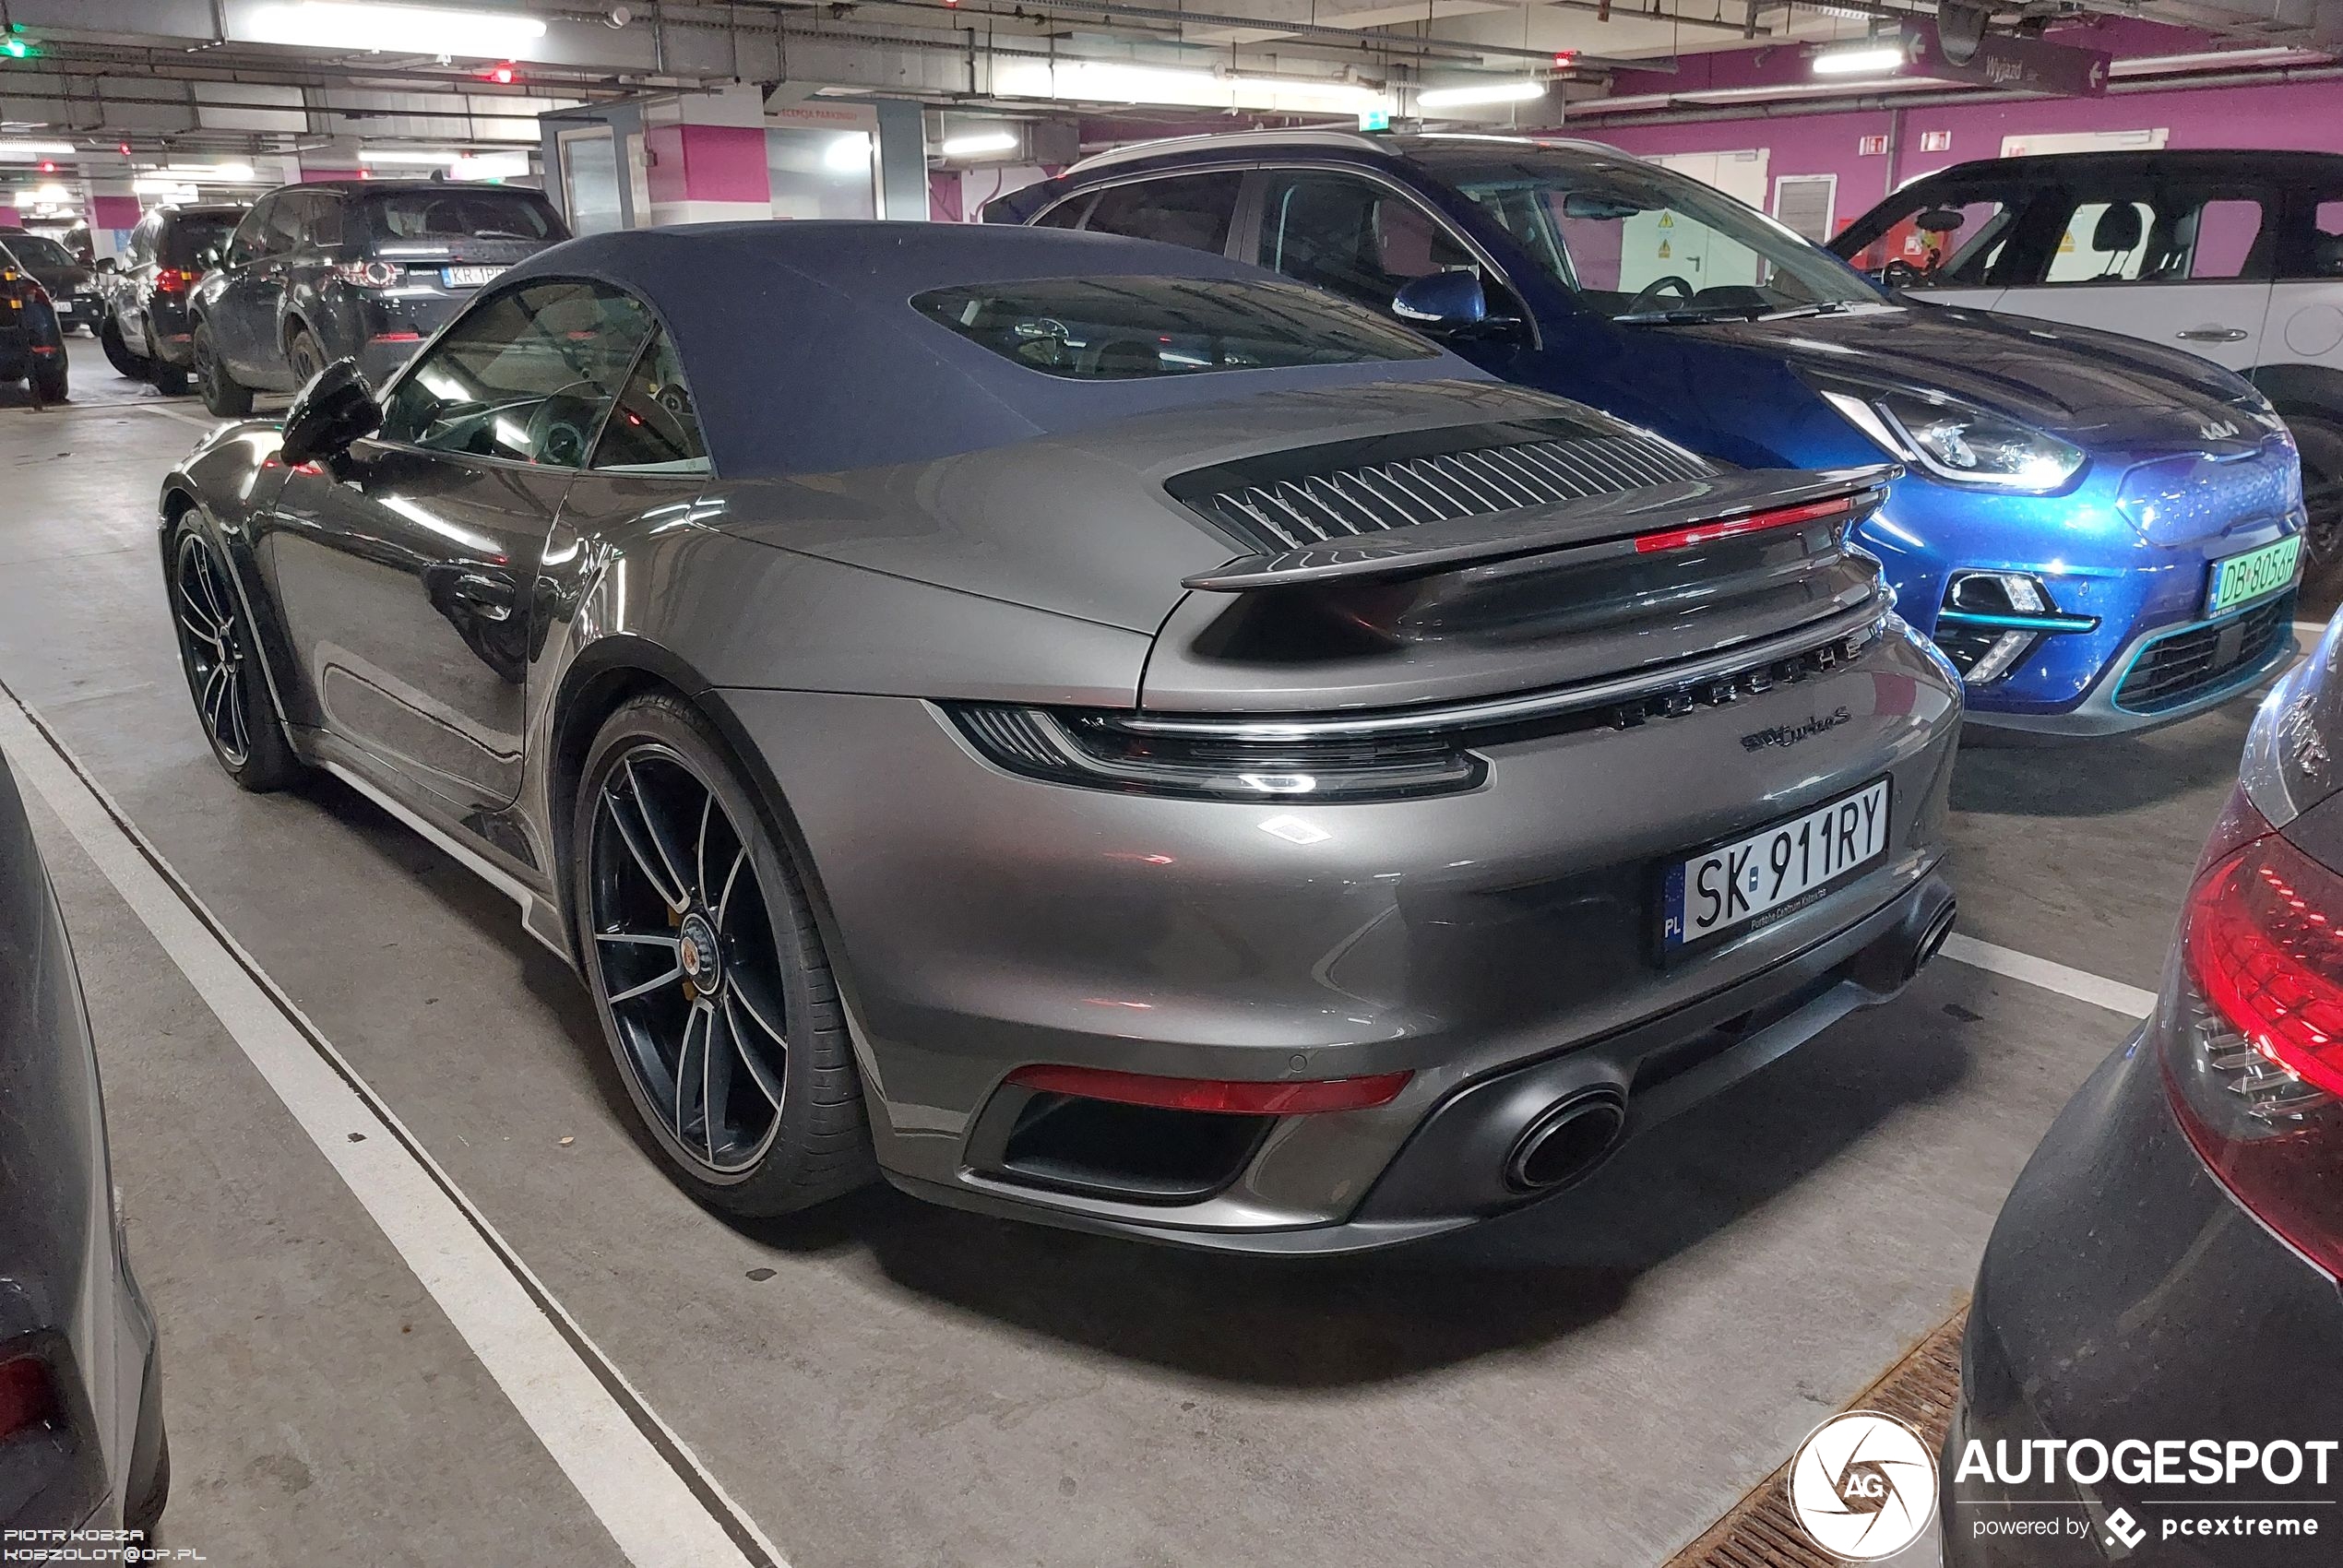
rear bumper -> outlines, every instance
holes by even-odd
[[[907,1189],[970,1206],[1207,1247],[1293,1252],[1350,1250],[1453,1228],[1525,1199],[1502,1185],[1503,1157],[1453,1182],[1439,1148],[1481,1149],[1536,1097],[1608,1085],[1646,1120],[1694,1097],[1739,1075],[1703,1065],[1730,1053],[1745,1072],[1901,981],[1861,955],[1934,908],[1958,704],[1939,661],[1900,627],[1856,663],[1743,701],[1624,731],[1593,730],[1482,746],[1488,775],[1477,789],[1420,800],[1320,806],[1169,799],[1040,783],[985,763],[940,713],[916,699],[755,691],[720,694],[746,744],[769,766],[821,885],[826,935],[856,1032],[883,1169]],[[1007,1151],[1029,1109],[1008,1075],[1035,1063],[1180,1077],[1276,1081],[1411,1074],[1395,1099],[1372,1109],[1262,1120],[1252,1143],[1232,1136],[1211,1172],[1159,1189],[1054,1176]],[[1892,783],[1886,854],[1852,880],[1682,962],[1659,955],[1659,879],[1682,855],[1810,808],[1881,775]],[[819,733],[825,753],[872,759],[849,778],[803,742]],[[1752,739],[1795,731],[1795,747]]]

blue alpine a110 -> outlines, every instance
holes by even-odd
[[[1964,680],[1972,721],[2070,736],[2135,730],[2196,714],[2259,683],[2290,660],[2304,523],[2300,462],[2285,426],[2253,386],[2206,361],[2110,333],[1900,300],[1774,220],[1683,175],[1600,145],[1500,137],[1257,132],[1125,147],[992,204],[986,218],[1169,240],[1264,265],[1406,320],[1496,374],[1590,403],[1704,453],[1751,468],[1830,468],[1894,457],[1906,470],[1859,537],[1885,563],[1904,618],[1930,634]]]

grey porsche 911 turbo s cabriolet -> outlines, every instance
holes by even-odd
[[[161,558],[195,706],[221,765],[254,790],[332,772],[519,898],[527,929],[581,969],[645,1134],[689,1193],[736,1217],[798,1209],[869,1180],[967,1207],[1198,1246],[1290,1253],[1355,1250],[1457,1228],[1575,1182],[1618,1143],[1907,983],[1953,918],[1941,864],[1958,681],[1896,617],[1874,563],[1846,543],[1893,470],[1730,471],[1578,404],[1502,384],[1397,327],[1261,270],[1169,245],[1037,229],[797,222],[615,232],[565,244],[510,269],[375,395],[347,363],[319,374],[283,422],[223,427],[167,478],[161,495]]]

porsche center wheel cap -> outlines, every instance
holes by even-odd
[[[679,936],[678,957],[684,975],[696,990],[703,993],[714,992],[721,983],[721,956],[720,944],[712,925],[703,915],[696,912],[685,916]]]

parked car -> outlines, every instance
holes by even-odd
[[[1586,407],[1502,383],[1369,313],[1239,263],[1136,241],[1013,229],[809,221],[664,229],[582,238],[514,267],[375,397],[347,364],[314,380],[283,424],[226,426],[165,481],[161,544],[189,685],[220,765],[256,790],[318,766],[349,781],[521,899],[529,930],[581,968],[645,1136],[684,1188],[727,1214],[774,1214],[886,1176],[943,1203],[1199,1246],[1305,1253],[1363,1248],[1457,1228],[1568,1184],[1615,1144],[1905,984],[1953,919],[1940,863],[1959,701],[1953,674],[1894,614],[1875,561],[1846,544],[1891,469],[1727,470]]]
[[[129,1267],[116,1218],[99,1075],[69,944],[17,789],[6,766],[0,765],[0,1534],[16,1552],[36,1555],[38,1539],[11,1531],[151,1530],[167,1500],[169,1475],[154,1319]],[[102,1553],[107,1543],[98,1540],[52,1549]]]
[[[2343,621],[2262,703],[2245,748],[2242,778],[2203,850],[2153,1014],[2060,1113],[2010,1194],[1982,1262],[1965,1340],[1962,1387],[1941,1471],[1947,1568],[2102,1563],[2107,1518],[2119,1508],[2155,1543],[2125,1560],[2144,1563],[2292,1564],[2325,1557],[2301,1526],[2328,1535],[2343,1469],[2315,1453],[2343,1394],[2343,1361],[2333,1349],[2343,1325],[2343,1184],[2336,1180],[2343,1121],[2343,802],[2331,755],[2343,741]],[[1979,1534],[1970,1521],[2054,1512],[2088,1522],[2083,1532],[2028,1538]],[[2093,1443],[2111,1463],[2078,1478],[2061,1466],[2018,1476],[2013,1455]],[[2166,1523],[2242,1515],[2289,1525],[2182,1533]],[[2133,1463],[2140,1453],[2178,1456],[2160,1475]],[[2222,1457],[2206,1477],[2194,1447],[2210,1440]],[[1959,1472],[1977,1443],[1992,1473]],[[2241,1444],[2254,1459],[2230,1470]],[[2260,1454],[2281,1443],[2265,1474]]]
[[[1885,564],[1902,614],[1936,641],[1964,675],[1972,721],[2036,731],[2082,735],[2138,729],[2198,713],[2258,683],[2289,661],[2301,511],[2298,458],[2270,403],[2243,381],[2198,359],[2123,338],[1962,310],[1909,308],[1771,220],[1681,174],[1596,144],[1497,137],[1262,132],[1139,144],[1095,158],[987,206],[987,220],[1144,235],[1252,260],[1419,326],[1495,374],[1583,400],[1707,455],[1750,467],[1831,467],[1893,457],[1907,469],[1859,537]]]
[[[5,255],[0,255],[0,384],[24,382],[36,407],[68,399],[69,369],[62,331],[49,293],[34,278],[17,267]]]
[[[166,394],[185,393],[193,362],[192,326],[188,312],[190,296],[202,277],[218,264],[231,234],[250,208],[238,202],[200,206],[159,207],[149,211],[131,232],[127,253],[111,272],[101,268],[98,282],[103,306],[98,334],[110,362],[123,376],[148,381]]]
[[[0,233],[0,254],[17,269],[36,279],[50,296],[62,330],[84,327],[95,332],[101,314],[101,302],[92,288],[92,269],[54,239],[18,231]]]
[[[476,291],[510,265],[569,236],[542,193],[518,187],[435,182],[330,181],[283,186],[264,196],[238,224],[218,267],[198,281],[188,302],[192,363],[207,406],[216,416],[239,417],[251,411],[253,390],[292,391],[332,361],[350,357],[375,381],[385,379]]]
[[[2185,350],[2242,374],[2266,395],[2291,429],[2304,465],[2313,559],[2323,567],[2343,564],[2343,156],[2313,152],[2187,150],[2052,155],[1963,163],[1905,186],[1841,232],[1832,249],[1924,301],[1956,303],[2095,327]]]

